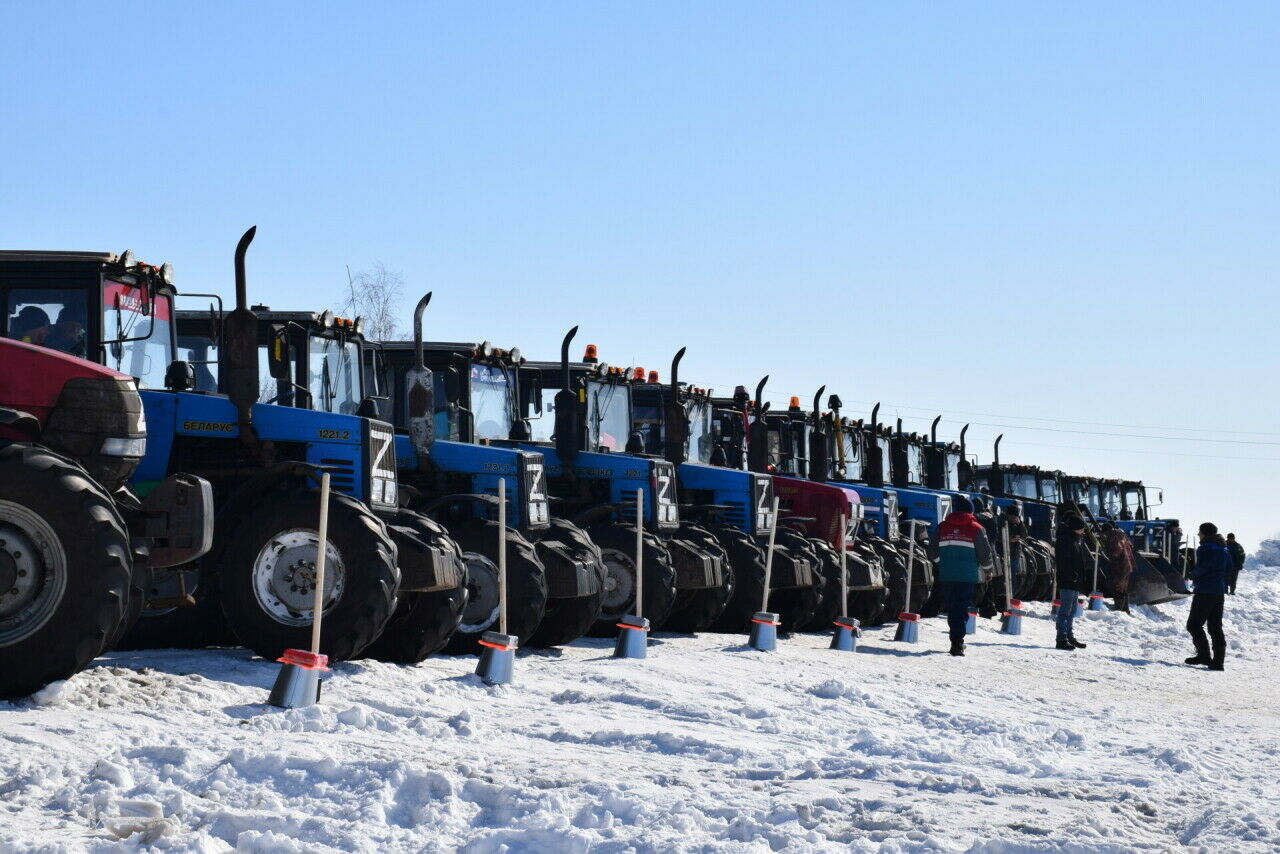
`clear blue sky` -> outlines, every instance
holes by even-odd
[[[685,376],[721,388],[772,374],[769,397],[811,396],[823,382],[859,411],[877,400],[918,430],[941,411],[947,436],[971,419],[970,442],[988,460],[990,438],[1004,431],[1004,458],[1162,485],[1168,514],[1217,521],[1252,544],[1280,528],[1280,416],[1276,393],[1280,247],[1280,7],[1273,4],[582,3],[576,4],[27,4],[8,7],[0,73],[6,128],[0,139],[0,243],[9,248],[134,249],[142,259],[175,263],[181,288],[230,292],[232,246],[247,224],[260,226],[249,264],[253,297],[279,308],[320,308],[339,300],[346,272],[381,261],[404,274],[414,292],[434,288],[429,336],[482,339],[550,358],[571,324],[612,363],[662,367],[686,344]],[[1179,437],[1176,441],[1097,435],[1104,432]]]

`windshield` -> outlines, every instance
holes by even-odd
[[[1124,488],[1124,508],[1131,513],[1136,513],[1143,509],[1143,488],[1130,486]]]
[[[471,392],[470,403],[475,425],[475,439],[501,440],[509,438],[511,432],[513,404],[511,384],[507,373],[500,367],[472,363],[470,370]]]
[[[1101,493],[1100,486],[1095,484],[1088,485],[1084,502],[1090,511],[1095,515],[1099,514],[1101,510]]]
[[[1060,495],[1056,478],[1049,476],[1041,476],[1040,481],[1040,496],[1043,500],[1054,503],[1060,502]]]
[[[335,338],[313,335],[309,337],[309,379],[308,386],[315,408],[322,411],[345,414],[356,414],[361,398],[360,366],[358,345],[353,342],[342,343]]]
[[[1024,498],[1037,498],[1037,480],[1033,474],[1006,474],[1006,492],[1012,495]]]
[[[1120,495],[1120,491],[1118,486],[1111,485],[1103,488],[1102,494],[1103,498],[1103,506],[1106,514],[1113,517],[1118,516],[1121,510]]]
[[[908,444],[906,449],[907,477],[908,482],[912,484],[918,485],[923,483],[923,447],[913,444]]]
[[[948,452],[944,454],[945,474],[945,482],[943,488],[950,491],[958,491],[959,487],[958,472],[960,457],[958,453]]]
[[[632,429],[628,386],[614,383],[588,382],[588,413],[589,437],[592,447],[598,450],[621,451],[625,448],[628,435]],[[644,422],[656,435],[661,424],[655,411]],[[637,413],[637,429],[641,429],[639,417]]]
[[[885,481],[889,480],[890,475],[889,471],[889,467],[891,459],[890,439],[886,437],[878,437],[876,440],[880,453],[880,459],[881,463],[879,475],[880,480]]]
[[[860,476],[861,466],[860,451],[861,445],[858,434],[854,430],[840,429],[839,434],[839,440],[843,451],[846,470],[840,475],[847,479],[856,479]]]
[[[164,388],[165,375],[171,360],[171,329],[172,307],[170,296],[161,294],[148,301],[142,288],[107,280],[104,287],[103,328],[107,366],[137,379],[140,388]],[[78,349],[83,350],[84,329],[82,320],[74,318],[69,325],[80,342]],[[59,322],[55,328],[63,328],[64,324]],[[59,346],[48,342],[46,346]]]
[[[687,408],[688,416],[690,421],[687,451],[687,457],[691,462],[710,463],[714,445],[710,401],[690,401]]]

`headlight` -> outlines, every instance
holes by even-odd
[[[371,487],[371,504],[378,504],[393,505],[397,504],[397,481],[381,477],[373,477]]]
[[[104,440],[100,453],[104,455],[122,457],[141,457],[145,455],[146,443],[146,438],[125,438],[113,437]]]

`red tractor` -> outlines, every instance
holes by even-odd
[[[208,481],[179,473],[157,484],[142,501],[125,485],[145,453],[146,429],[141,398],[133,378],[53,348],[50,341],[20,334],[18,315],[0,315],[1,333],[43,342],[44,346],[0,336],[0,699],[26,696],[51,681],[69,677],[118,640],[141,611],[150,568],[174,567],[207,553],[212,541],[212,498]]]

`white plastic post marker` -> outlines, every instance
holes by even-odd
[[[282,665],[268,700],[269,705],[285,708],[298,708],[318,703],[320,691],[319,672],[327,669],[327,656],[319,653],[323,613],[330,487],[330,474],[326,472],[321,474],[318,538],[315,564],[311,650],[286,649],[278,660]]]
[[[642,616],[643,602],[643,545],[644,523],[644,488],[637,488],[636,492],[635,591],[635,614],[621,617],[616,625],[619,629],[614,652],[614,658],[647,658],[647,635],[650,629],[650,622]]]
[[[506,481],[501,477],[498,482],[498,560],[499,614],[499,632],[485,632],[479,642],[482,649],[476,672],[488,685],[508,684],[513,679],[514,652],[517,647],[518,638],[507,633],[508,622],[507,613],[507,570]]]
[[[767,610],[770,591],[773,554],[779,520],[780,498],[775,494],[772,509],[773,525],[769,531],[761,610],[752,616],[750,629],[749,644],[751,648],[762,651],[771,651],[776,649],[777,631],[780,620],[779,615]]]
[[[895,640],[911,643],[917,642],[919,630],[919,615],[911,610],[911,599],[915,553],[917,540],[916,533],[919,520],[909,520],[908,524],[909,538],[909,547],[906,571],[906,585],[904,605],[903,611],[898,615],[898,623],[895,635]]]

